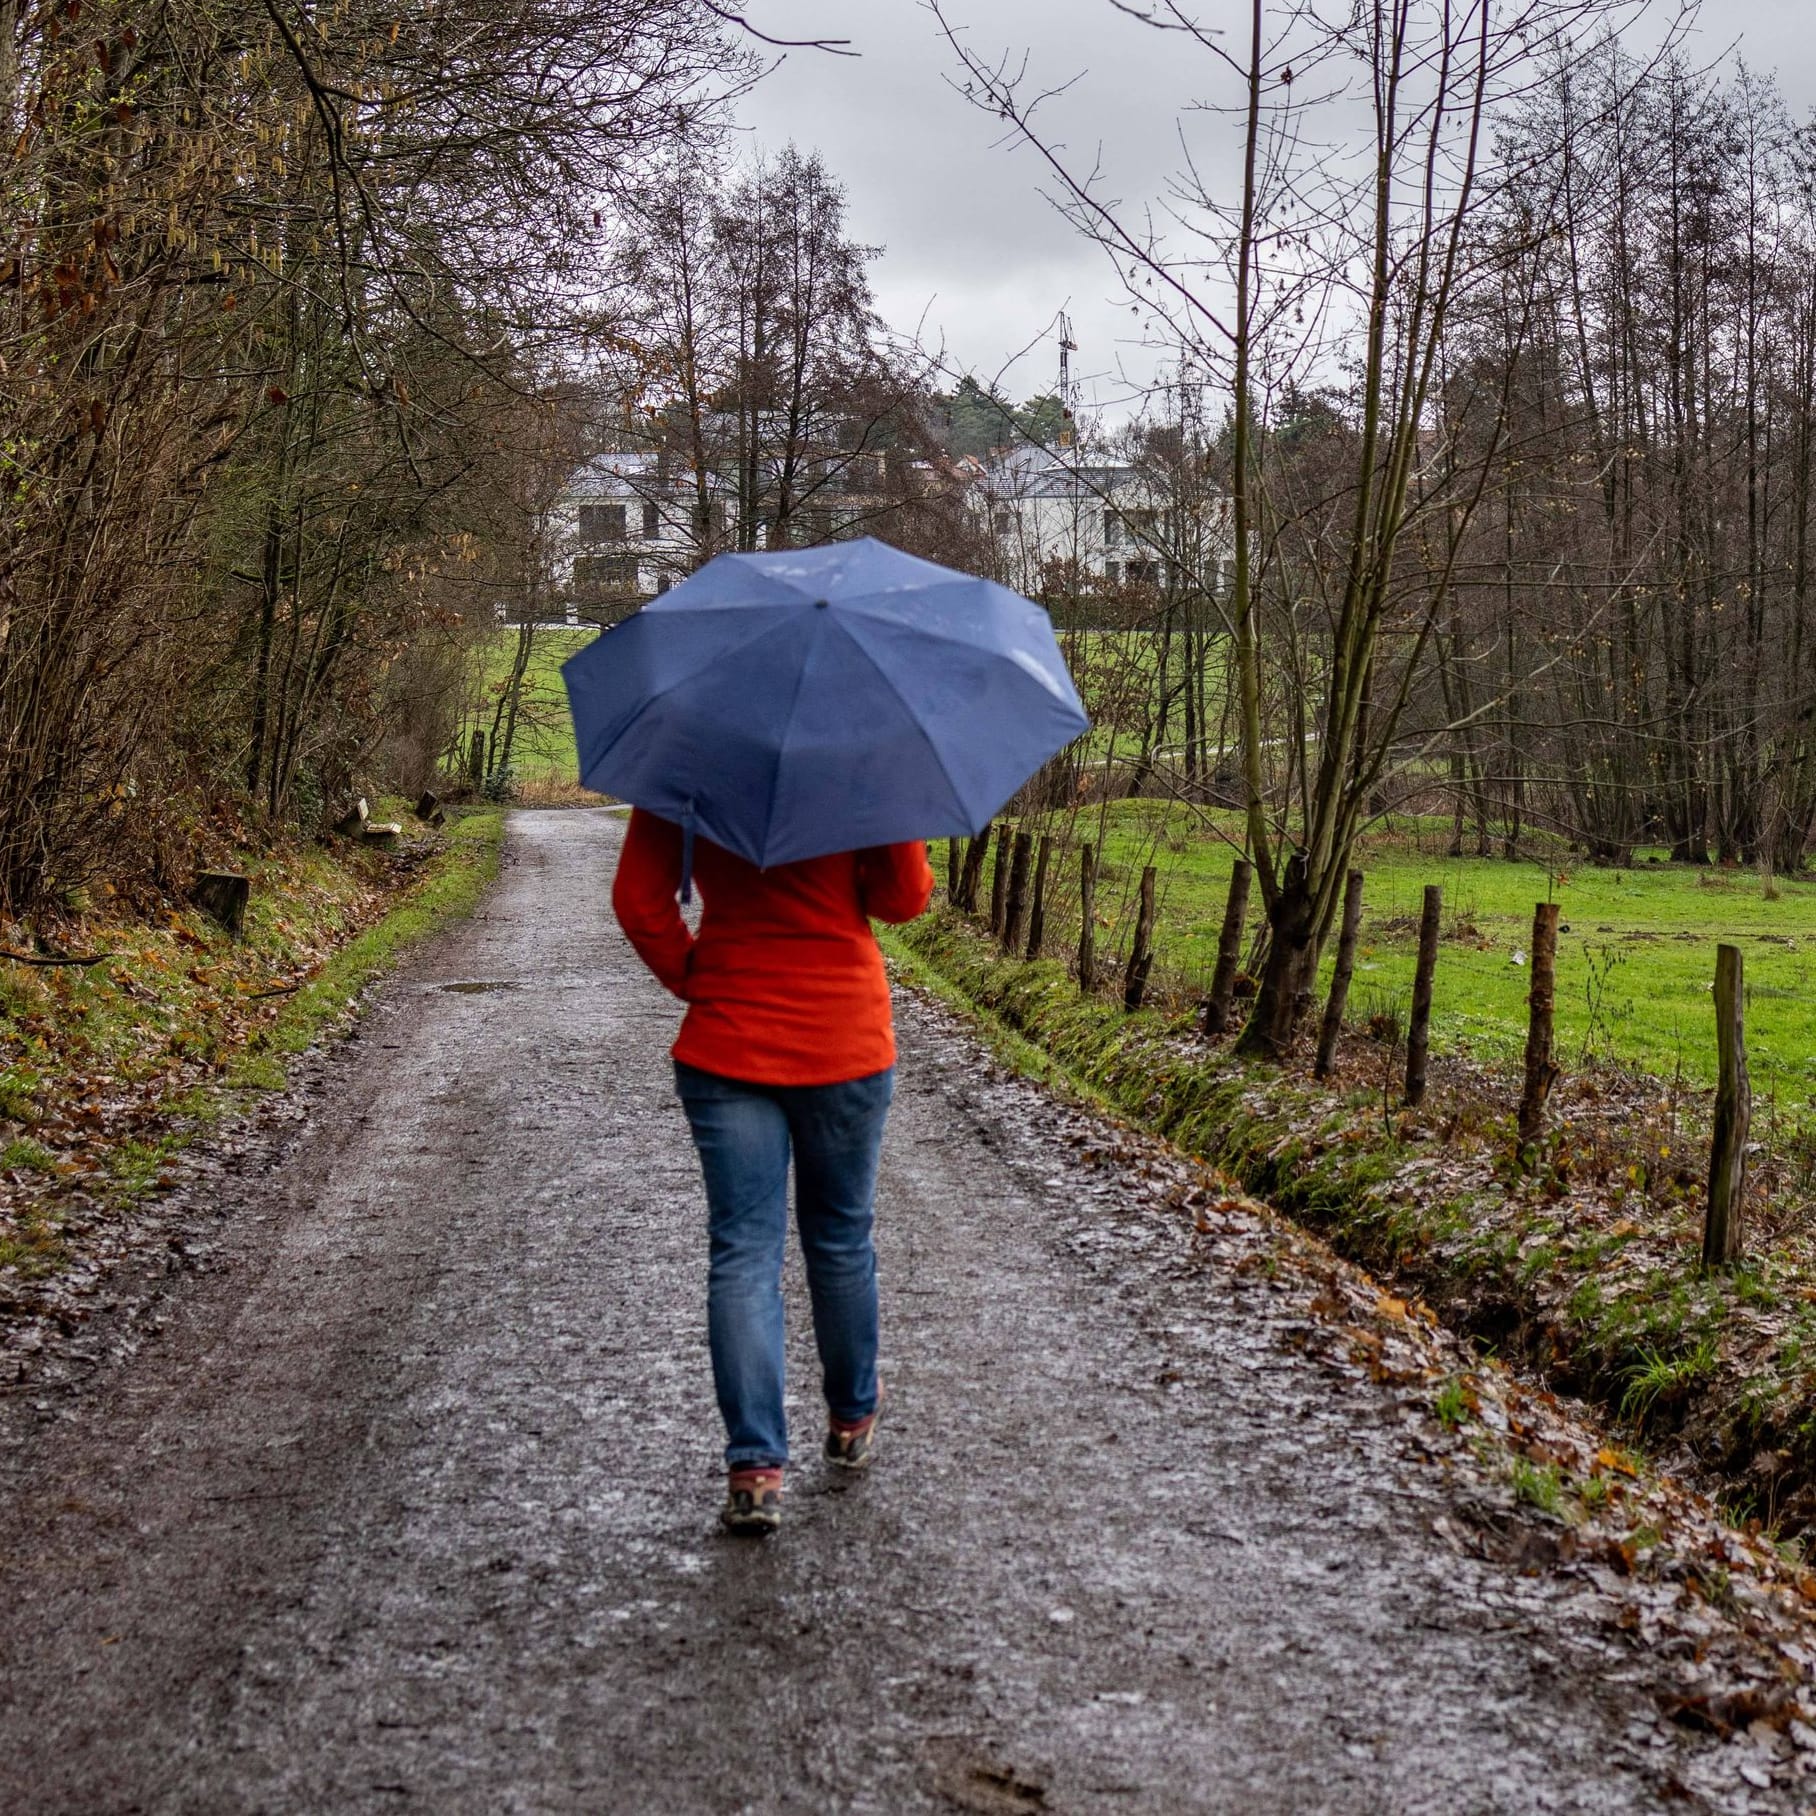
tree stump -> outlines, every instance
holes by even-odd
[[[1421,1105],[1426,1091],[1430,1019],[1435,969],[1441,924],[1442,887],[1428,884],[1425,889],[1420,925],[1418,952],[1408,1033],[1408,1045],[1404,1101],[1410,1107]]]
[[[1364,872],[1352,869],[1347,875],[1340,933],[1332,980],[1322,1022],[1314,1067],[1314,1079],[1327,1080],[1332,1069],[1337,1042],[1342,1029],[1353,972],[1363,898]]]
[[[242,932],[250,891],[250,878],[242,873],[202,872],[196,876],[191,892],[191,899],[200,909],[232,935],[237,936]]]
[[[1742,1259],[1742,1216],[1751,1107],[1750,1082],[1744,1042],[1743,956],[1736,946],[1722,944],[1718,946],[1714,995],[1718,1046],[1718,1070],[1702,1260],[1706,1268],[1726,1267]]]
[[[1248,860],[1238,858],[1233,867],[1211,986],[1203,1007],[1202,1032],[1207,1038],[1222,1034],[1228,1028],[1236,978],[1240,969],[1241,943],[1254,867]]]
[[[1545,1105],[1559,1072],[1552,1059],[1555,997],[1555,963],[1559,916],[1558,903],[1540,903],[1535,905],[1530,954],[1529,1027],[1525,1055],[1524,1082],[1518,1113],[1518,1143],[1522,1149],[1539,1140],[1543,1130]]]

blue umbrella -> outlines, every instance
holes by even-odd
[[[1044,610],[1005,588],[864,539],[808,549],[722,555],[581,650],[563,665],[583,783],[699,832],[760,867],[904,840],[977,834],[1040,764],[1089,727]]]

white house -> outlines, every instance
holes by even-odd
[[[567,596],[569,621],[619,619],[694,570],[707,552],[739,546],[738,489],[724,471],[709,471],[705,480],[706,523],[700,522],[701,494],[691,469],[651,450],[601,452],[575,471],[554,509],[551,543],[558,553],[554,580]],[[797,504],[789,520],[792,541],[816,543],[867,533],[888,505],[885,455],[872,451],[801,455],[794,476]],[[754,539],[760,548],[768,541],[761,523]],[[772,495],[776,476],[765,474]]]
[[[1229,500],[1219,493],[1189,499],[1161,477],[1130,464],[1097,459],[1079,450],[1021,445],[974,464],[973,489],[979,511],[986,513],[1009,582],[1023,592],[1036,593],[1054,564],[1107,586],[1168,584],[1176,565],[1188,564],[1196,583],[1219,587],[1230,555]]]
[[[692,476],[647,449],[598,454],[574,472],[556,506],[553,545],[558,552],[556,579],[569,599],[568,618],[618,618],[663,591],[699,563],[699,493]],[[707,475],[708,539],[718,541],[726,536],[730,517],[730,490],[716,474]]]

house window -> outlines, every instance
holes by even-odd
[[[1154,560],[1130,560],[1126,565],[1126,577],[1131,584],[1144,585],[1158,585],[1160,581],[1160,564]]]
[[[638,562],[635,556],[624,555],[580,556],[574,564],[574,584],[578,587],[596,588],[608,592],[635,592],[638,587]]]
[[[1120,515],[1114,510],[1106,509],[1103,514],[1103,541],[1106,548],[1119,546],[1122,539],[1123,524]]]
[[[999,509],[994,512],[993,519],[994,533],[1000,538],[1007,538],[1015,534],[1016,522],[1014,513],[1007,509]]]
[[[644,500],[642,507],[642,534],[645,539],[656,538],[660,532],[660,517],[657,504],[652,500]]]
[[[865,453],[851,456],[843,477],[843,489],[849,492],[882,491],[886,483],[885,456],[881,453]]]
[[[1104,563],[1104,579],[1111,584],[1119,583],[1120,576],[1120,562],[1112,558]]]
[[[625,538],[627,525],[627,509],[623,503],[582,504],[578,512],[578,529],[581,539],[588,542],[598,542]]]

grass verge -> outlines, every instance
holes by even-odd
[[[229,1069],[228,1084],[240,1088],[281,1088],[285,1081],[281,1060],[306,1050],[329,1028],[345,1020],[360,993],[393,966],[404,951],[470,911],[497,874],[504,816],[502,807],[477,807],[464,810],[450,821],[443,850],[432,858],[420,877],[382,917],[357,934],[329,958],[320,971],[291,998],[270,1027]]]
[[[360,993],[411,945],[468,911],[496,873],[504,814],[490,806],[457,811],[443,834],[412,837],[392,852],[344,841],[241,852],[237,859],[253,878],[252,902],[238,939],[178,901],[133,915],[96,911],[57,930],[67,949],[106,953],[101,964],[69,968],[0,963],[0,1312],[33,1309],[41,1288],[108,1233],[139,1200],[174,1183],[173,1157],[250,1093],[282,1088],[289,1061],[350,1016]],[[15,929],[0,944],[20,951],[24,931]]]

